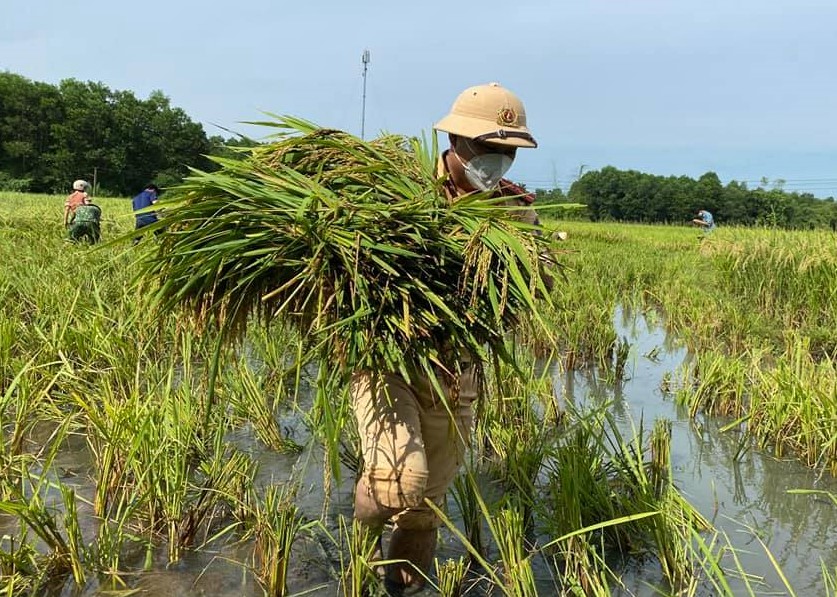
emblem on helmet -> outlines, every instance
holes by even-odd
[[[518,126],[518,116],[516,112],[511,108],[502,108],[498,113],[497,124],[504,126]]]

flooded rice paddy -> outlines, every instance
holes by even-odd
[[[813,489],[837,492],[837,482],[828,472],[822,473],[803,466],[795,459],[780,460],[755,451],[740,432],[722,429],[734,421],[702,416],[690,419],[688,409],[675,404],[672,389],[689,369],[690,354],[667,336],[662,326],[617,310],[614,323],[619,337],[629,340],[631,349],[624,382],[613,384],[603,383],[594,372],[555,373],[556,391],[564,400],[610,402],[612,412],[627,430],[644,420],[647,428],[657,417],[672,421],[671,456],[675,483],[687,499],[719,529],[727,534],[746,571],[764,579],[764,594],[785,594],[775,569],[753,535],[758,535],[766,544],[799,595],[822,595],[822,562],[832,569],[837,565],[837,507],[826,497],[816,494],[797,494],[788,492],[799,489]],[[650,589],[642,589],[643,582],[659,584],[651,569],[625,570],[625,581],[634,587],[636,595],[654,594]]]
[[[555,364],[549,369],[557,402],[581,408],[607,405],[626,437],[632,437],[639,426],[649,430],[656,419],[664,418],[672,422],[671,456],[675,485],[693,505],[729,538],[743,569],[753,576],[749,581],[764,590],[761,594],[784,594],[777,571],[756,537],[763,541],[799,595],[822,595],[822,565],[832,571],[837,565],[837,506],[823,494],[790,493],[795,490],[820,490],[837,494],[837,482],[829,475],[805,467],[793,459],[781,460],[756,452],[731,420],[700,416],[691,419],[687,409],[676,404],[674,395],[679,384],[688,383],[691,355],[670,336],[653,316],[637,315],[617,310],[614,321],[618,337],[630,347],[622,380],[615,381],[593,369],[565,371]],[[308,447],[299,454],[280,454],[263,446],[248,427],[232,433],[228,439],[259,463],[258,485],[294,480],[299,486],[296,503],[305,517],[314,521],[326,511],[324,532],[303,533],[295,543],[288,585],[291,595],[335,595],[340,593],[341,548],[328,539],[341,536],[336,522],[341,516],[351,517],[353,473],[344,469],[342,479],[324,490],[323,455],[297,414],[287,412],[280,423],[289,438]],[[250,571],[252,547],[246,543],[209,543],[204,548],[186,552],[180,562],[168,566],[165,550],[137,550],[122,557],[129,567],[148,570],[125,578],[130,588],[148,595],[231,596],[263,594]],[[92,464],[84,437],[74,436],[54,462],[62,482],[75,488],[78,495],[90,499],[95,489],[89,480]],[[624,589],[613,587],[613,594],[655,595],[655,586],[666,586],[660,567],[654,559],[629,559],[607,563],[621,574]],[[439,559],[465,555],[465,551],[450,532],[442,531]],[[541,595],[555,594],[555,587],[547,566],[532,562]],[[63,594],[90,596],[107,593],[93,580],[77,591],[68,582]],[[96,534],[90,507],[79,511],[84,534]],[[0,517],[0,534],[13,534],[17,529],[8,517]],[[460,523],[452,500],[448,500],[453,519]],[[723,563],[732,571],[732,560]]]

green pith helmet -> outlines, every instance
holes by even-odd
[[[526,125],[526,115],[524,105],[517,96],[497,83],[489,83],[468,88],[460,94],[454,102],[449,113],[433,127],[437,130],[461,136],[481,142],[525,148],[536,148],[537,143]]]

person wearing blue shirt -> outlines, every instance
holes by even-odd
[[[132,207],[135,214],[135,231],[158,222],[158,217],[156,212],[152,211],[141,213],[135,213],[150,207],[157,202],[160,191],[158,187],[154,184],[150,184],[145,187],[143,191],[137,195],[132,200]],[[135,245],[139,240],[137,236],[134,241]],[[159,230],[154,233],[159,233]]]
[[[709,233],[714,230],[715,226],[714,219],[712,215],[709,211],[703,210],[699,210],[697,213],[697,218],[693,219],[692,222],[703,229],[704,233]]]

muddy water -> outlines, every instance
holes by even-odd
[[[559,400],[581,403],[613,403],[613,413],[627,433],[642,420],[647,431],[658,417],[672,421],[672,459],[676,484],[691,502],[720,529],[728,534],[731,544],[740,549],[739,557],[745,570],[764,579],[759,594],[783,594],[780,581],[754,534],[766,543],[799,595],[822,595],[821,562],[833,569],[837,564],[837,507],[820,497],[787,494],[790,489],[821,489],[837,493],[837,483],[792,461],[781,461],[751,450],[735,432],[719,432],[728,421],[703,418],[693,420],[660,388],[665,378],[679,379],[678,372],[689,367],[688,351],[674,344],[661,328],[641,316],[633,317],[619,311],[614,318],[618,335],[632,344],[624,381],[617,384],[601,380],[594,370],[567,374],[556,368],[552,377]],[[252,546],[229,544],[187,554],[176,566],[166,566],[164,549],[157,553],[150,571],[126,577],[129,585],[149,595],[218,596],[262,595],[246,565]],[[300,537],[295,544],[289,587],[292,593],[321,596],[342,594],[335,579],[341,567],[340,551],[328,536],[338,539],[340,531],[335,522],[340,514],[351,517],[352,473],[344,470],[343,481],[330,487],[326,528]],[[229,439],[260,462],[258,484],[299,482],[298,505],[309,518],[319,518],[324,508],[322,453],[315,446],[296,456],[279,455],[260,446],[248,428],[233,433]],[[93,489],[87,482],[90,461],[82,439],[59,456],[58,467],[62,481],[74,485],[81,496],[92,497]],[[665,586],[658,567],[647,562],[623,569],[623,583],[635,595],[655,595],[649,585]],[[288,413],[281,423],[295,441],[306,444],[307,431],[297,416]],[[455,557],[463,552],[451,535],[443,533],[439,557]],[[89,596],[107,594],[95,581],[80,591],[64,590],[64,594]],[[536,566],[536,575],[543,579],[543,595],[555,594],[547,571]],[[0,516],[0,534],[14,532],[14,524]],[[130,564],[141,568],[143,554],[136,554]],[[730,559],[726,563],[728,570],[735,565]]]
[[[563,400],[613,402],[613,412],[626,431],[643,420],[646,431],[658,417],[672,421],[672,461],[675,483],[684,495],[718,528],[727,534],[747,572],[762,578],[764,594],[786,594],[779,578],[755,535],[767,545],[798,595],[824,595],[821,571],[822,562],[833,571],[837,563],[837,506],[822,497],[789,494],[792,489],[818,489],[837,493],[837,482],[826,473],[822,476],[792,460],[781,460],[757,452],[734,431],[720,432],[721,428],[732,421],[705,417],[690,419],[688,411],[676,405],[670,395],[661,389],[668,374],[676,381],[681,371],[689,369],[690,357],[686,350],[674,344],[661,327],[643,317],[617,311],[614,322],[618,336],[627,340],[631,346],[625,381],[618,384],[601,382],[593,371],[570,374],[554,373],[556,392]],[[660,580],[659,571],[652,566],[639,570],[625,570],[625,583],[639,595],[652,594],[643,583],[657,584]],[[732,559],[725,561],[727,569],[735,568]]]

